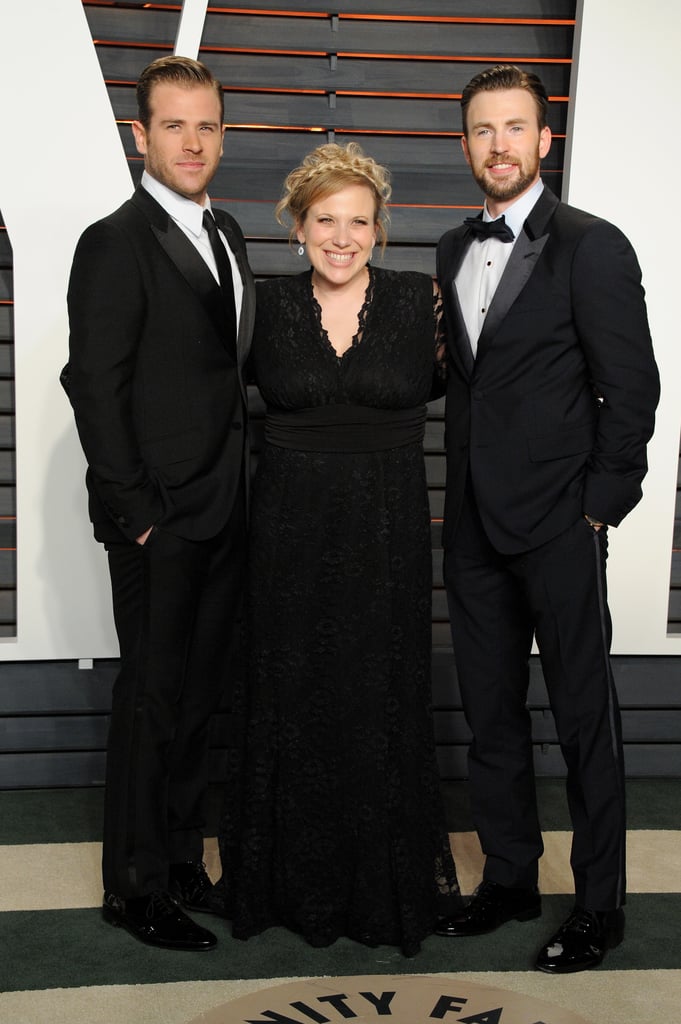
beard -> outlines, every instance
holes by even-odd
[[[498,155],[494,160],[488,163],[506,162],[511,163],[518,167],[519,173],[516,177],[499,180],[492,178],[487,172],[488,162],[481,168],[474,168],[473,173],[474,179],[485,195],[494,201],[506,201],[514,199],[526,191],[534,182],[538,176],[540,165],[540,158],[538,152],[523,164],[510,159],[505,160],[503,154]]]

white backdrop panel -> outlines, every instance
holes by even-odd
[[[66,285],[74,246],[83,228],[130,196],[131,180],[80,0],[32,0],[0,15],[0,204],[14,253],[18,552],[18,638],[0,642],[0,660],[96,658],[116,656],[104,551],[93,540],[86,514],[84,465],[69,406],[57,379],[67,355]],[[666,637],[671,540],[681,411],[681,349],[675,342],[671,296],[675,295],[672,261],[660,258],[660,236],[649,214],[664,203],[664,185],[679,153],[674,104],[676,86],[674,42],[681,37],[681,7],[676,0],[620,0],[616,14],[600,0],[585,0],[583,5],[566,199],[617,222],[630,237],[641,259],[664,392],[643,503],[612,537],[611,588],[616,653],[681,654],[681,637]],[[195,46],[206,0],[188,0],[184,28],[189,47]],[[50,67],[50,85],[65,116],[44,117],[46,84],[39,74],[26,75],[26,67]],[[664,142],[656,147],[646,140],[661,134]]]
[[[681,159],[681,147],[675,126],[678,119],[678,46],[681,35],[681,4],[676,0],[620,0],[615,7],[600,0],[584,0],[577,7],[581,31],[575,50],[569,147],[566,157],[566,201],[604,217],[621,227],[634,245],[642,268],[652,334],[662,382],[662,394],[654,437],[649,449],[649,472],[644,482],[644,499],[617,530],[610,530],[609,594],[614,626],[614,651],[631,654],[681,654],[681,636],[667,637],[666,632],[681,417],[681,353],[677,318],[678,270],[673,235],[662,236],[662,219],[667,212],[670,171]]]

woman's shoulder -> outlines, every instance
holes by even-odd
[[[377,281],[387,287],[391,287],[400,289],[405,288],[425,289],[432,291],[433,283],[433,278],[428,274],[424,272],[407,270],[395,270],[382,267],[375,267],[371,266],[376,275]]]
[[[273,324],[292,319],[302,321],[306,307],[310,306],[309,272],[307,273],[263,279],[256,282],[256,334],[271,330]]]
[[[256,282],[256,291],[259,297],[272,296],[279,293],[286,293],[290,294],[303,293],[306,288],[307,281],[309,277],[309,270],[301,273],[270,278],[261,279]]]
[[[386,296],[395,297],[396,305],[405,299],[412,302],[419,298],[430,304],[432,300],[434,286],[432,277],[426,273],[418,271],[402,270],[398,271],[385,268],[372,268],[375,274],[377,293]]]

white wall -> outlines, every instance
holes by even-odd
[[[80,0],[31,0],[0,16],[0,204],[14,252],[18,553],[18,638],[0,641],[0,660],[102,658],[118,653],[111,620],[108,577],[103,549],[94,542],[87,518],[83,460],[67,401],[57,381],[67,354],[66,286],[74,246],[83,227],[121,203],[131,192],[130,176]],[[583,0],[583,28],[579,50],[567,200],[617,222],[633,241],[642,263],[664,392],[643,503],[612,536],[611,587],[616,653],[681,654],[681,637],[665,637],[674,497],[681,414],[681,355],[671,319],[675,284],[667,242],[653,225],[653,215],[667,213],[664,186],[672,179],[680,154],[673,106],[677,92],[674,45],[681,37],[681,4],[676,0],[621,0],[615,7],[600,0]],[[206,0],[187,0],[182,28],[185,54],[197,46]],[[49,81],[71,121],[45,115],[54,108],[37,68],[49,68]]]
[[[618,0],[617,5],[598,0],[582,0],[577,13],[581,28],[575,51],[565,197],[572,204],[607,218],[622,228],[634,245],[642,267],[653,339],[662,382],[662,395],[654,438],[649,449],[649,472],[644,482],[644,499],[617,530],[610,530],[609,593],[614,625],[614,651],[635,654],[681,654],[681,636],[666,637],[672,538],[681,423],[681,349],[677,314],[679,270],[674,237],[663,233],[664,216],[675,216],[675,170],[680,164],[678,51],[681,40],[681,3],[677,0]]]
[[[18,639],[0,641],[0,659],[11,660],[112,656],[118,652],[112,626],[105,553],[94,541],[86,516],[83,459],[76,436],[71,409],[57,379],[68,354],[68,328],[65,299],[69,271],[76,240],[86,225],[119,205],[131,192],[131,178],[80,0],[36,0],[12,5],[11,12],[0,17],[0,206],[13,250],[16,396]],[[70,123],[61,118],[61,110],[71,111]]]
[[[0,206],[13,250],[16,395],[17,499],[17,639],[0,639],[0,660],[86,659],[116,656],[118,651],[113,625],[105,551],[93,539],[87,516],[84,482],[85,466],[69,404],[57,380],[68,355],[68,325],[65,298],[73,251],[79,235],[88,224],[111,211],[132,194],[132,182],[81,0],[33,0],[15,4],[8,15],[0,14]],[[196,57],[205,18],[207,0],[185,0],[175,51]],[[59,97],[58,116],[45,116],[55,109],[47,87]],[[68,124],[61,118],[62,109],[71,112]],[[38,72],[42,66],[50,71],[44,78]]]

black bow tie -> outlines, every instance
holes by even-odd
[[[512,242],[515,237],[510,227],[506,224],[504,214],[497,219],[492,221],[484,221],[479,217],[472,217],[466,218],[463,222],[480,242],[492,237],[496,237],[503,242]]]

